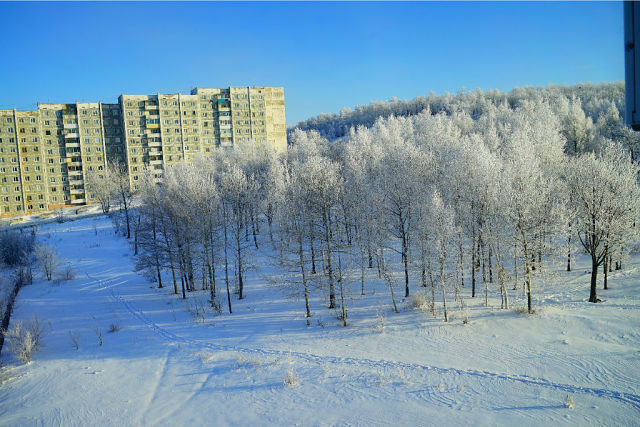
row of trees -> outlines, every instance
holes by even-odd
[[[306,316],[312,316],[308,295],[319,286],[326,291],[328,307],[338,309],[346,326],[348,288],[359,282],[360,293],[367,292],[366,270],[373,269],[388,286],[393,308],[398,311],[397,291],[408,297],[419,287],[430,289],[432,303],[440,295],[447,320],[447,296],[453,294],[454,301],[463,307],[468,288],[471,297],[481,296],[488,305],[489,288],[495,286],[502,298],[502,308],[509,308],[510,283],[524,288],[529,313],[533,311],[534,272],[542,270],[551,255],[566,254],[569,270],[573,245],[577,240],[592,259],[590,301],[597,302],[597,272],[604,263],[619,262],[639,234],[635,225],[640,209],[637,168],[627,147],[612,141],[605,125],[596,127],[584,114],[561,116],[548,101],[536,96],[517,107],[490,105],[477,119],[464,112],[433,113],[428,110],[415,116],[378,119],[372,127],[353,130],[342,140],[330,142],[315,131],[294,131],[290,136],[290,146],[285,156],[278,157],[266,146],[250,146],[216,152],[213,157],[167,168],[160,185],[148,174],[141,185],[141,204],[132,215],[132,229],[139,267],[152,273],[162,288],[164,272],[168,272],[174,292],[186,298],[188,290],[208,289],[212,305],[221,311],[221,294],[232,313],[232,291],[244,299],[250,247],[274,254],[284,275],[304,296]]]

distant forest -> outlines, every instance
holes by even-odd
[[[437,95],[432,92],[425,96],[419,96],[411,100],[401,100],[394,97],[389,101],[375,101],[367,105],[357,105],[355,109],[345,108],[338,113],[328,114],[324,113],[300,122],[289,129],[289,134],[296,129],[305,131],[314,130],[327,139],[334,140],[348,135],[352,128],[370,127],[380,118],[386,118],[390,116],[404,117],[416,115],[428,109],[432,114],[462,112],[469,114],[474,119],[478,119],[492,107],[508,105],[512,110],[521,107],[524,101],[536,99],[546,100],[558,114],[569,113],[567,106],[571,100],[577,100],[586,117],[595,122],[615,107],[615,111],[623,123],[624,105],[624,82],[619,82],[593,84],[578,84],[573,86],[559,85],[549,85],[545,87],[532,87],[516,88],[507,93],[497,90],[482,91],[478,89],[469,92],[462,90],[455,94],[447,93],[443,95]]]

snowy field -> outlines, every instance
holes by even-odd
[[[408,301],[401,302],[400,313],[393,313],[387,288],[371,270],[365,297],[359,296],[359,282],[352,285],[348,301],[350,326],[343,328],[333,311],[326,308],[326,297],[321,289],[313,291],[311,325],[306,326],[303,301],[282,287],[269,285],[269,277],[279,275],[266,258],[254,255],[255,270],[249,272],[245,300],[233,300],[234,313],[217,315],[208,309],[202,315],[194,314],[206,307],[207,291],[190,292],[186,301],[171,294],[171,287],[160,289],[132,270],[131,250],[125,239],[115,237],[110,221],[100,215],[62,224],[46,224],[40,227],[38,241],[55,246],[61,256],[73,264],[77,277],[58,286],[37,277],[33,285],[21,289],[11,321],[26,320],[35,315],[46,325],[44,345],[29,364],[19,364],[5,348],[3,352],[0,391],[0,425],[329,425],[640,425],[640,257],[633,256],[622,271],[610,274],[610,291],[599,290],[600,304],[587,304],[589,279],[587,259],[581,259],[572,273],[559,270],[534,279],[535,314],[529,317],[514,310],[500,310],[500,296],[492,289],[488,309],[480,296],[472,300],[468,288],[462,289],[470,311],[470,324],[465,325],[454,308],[451,323],[408,307]],[[521,290],[509,292],[514,308],[524,306]],[[573,409],[564,405],[568,394],[573,400]],[[412,293],[418,289],[413,279]]]

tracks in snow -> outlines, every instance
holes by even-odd
[[[158,326],[141,311],[137,309],[110,286],[109,291],[112,298],[120,303],[128,310],[131,315],[150,328],[158,336],[171,343],[178,343],[194,347],[198,349],[207,349],[217,351],[230,351],[248,354],[254,354],[266,356],[291,357],[318,364],[330,363],[351,365],[356,367],[363,366],[380,369],[397,368],[441,374],[453,374],[513,382],[542,387],[573,394],[580,393],[617,400],[630,405],[640,412],[640,395],[615,391],[601,388],[585,387],[554,382],[545,379],[521,375],[511,375],[479,370],[467,369],[447,368],[397,361],[379,360],[364,358],[328,356],[300,352],[250,348],[227,345],[216,344],[184,338]],[[100,280],[100,287],[105,288]]]

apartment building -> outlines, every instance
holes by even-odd
[[[198,156],[209,156],[215,149],[252,141],[257,143],[268,142],[279,152],[286,150],[286,128],[283,87],[230,87],[223,89],[195,88],[188,94],[121,95],[117,104],[95,103],[53,104],[38,104],[37,111],[0,110],[0,216],[15,216],[51,210],[64,205],[79,205],[93,201],[86,189],[87,174],[102,170],[110,161],[127,164],[132,189],[136,190],[144,168],[153,169],[155,177],[160,177],[165,166],[183,161],[190,162]]]

